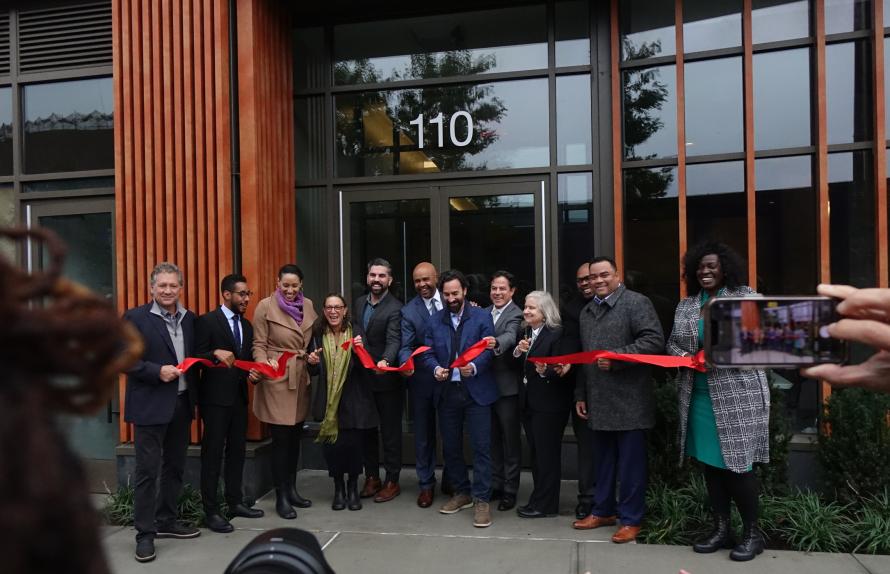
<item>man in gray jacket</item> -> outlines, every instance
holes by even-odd
[[[621,543],[635,541],[644,515],[647,476],[646,430],[652,428],[655,422],[655,404],[650,366],[600,358],[594,363],[584,366],[587,399],[576,401],[576,410],[579,416],[586,419],[593,432],[593,453],[596,472],[596,492],[592,514],[573,523],[575,529],[588,529],[614,525],[619,518],[622,526],[612,537],[612,542]],[[600,350],[633,354],[662,354],[664,350],[664,337],[657,314],[651,301],[643,295],[627,289],[621,282],[615,262],[609,258],[597,257],[591,261],[590,275],[596,296],[581,312],[580,328],[583,351]],[[616,480],[621,486],[616,506]]]

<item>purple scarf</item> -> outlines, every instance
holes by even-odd
[[[303,308],[304,296],[302,291],[299,292],[293,302],[287,301],[280,289],[276,289],[276,299],[281,310],[285,312],[294,319],[298,326],[301,326],[303,321]]]

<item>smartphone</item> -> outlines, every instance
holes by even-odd
[[[826,327],[840,318],[836,310],[837,300],[819,296],[749,296],[745,297],[717,297],[709,301],[704,310],[704,344],[706,360],[711,366],[745,368],[765,367],[776,368],[794,368],[823,363],[844,363],[847,357],[847,342],[829,337]]]

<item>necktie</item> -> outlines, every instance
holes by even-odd
[[[432,315],[438,310],[436,301],[434,298],[430,300],[429,311],[430,315]]]
[[[232,318],[233,332],[235,343],[237,353],[240,352],[242,343],[240,328],[240,321],[238,315],[234,315]]]
[[[502,309],[494,308],[492,312],[492,316],[493,322],[494,323],[496,324],[499,317],[502,312]]]

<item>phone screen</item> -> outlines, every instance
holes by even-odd
[[[729,297],[713,299],[705,309],[705,349],[708,362],[716,366],[735,366],[794,367],[822,363],[842,363],[846,357],[846,342],[828,336],[827,325],[840,319],[836,311],[837,300],[821,297]]]

